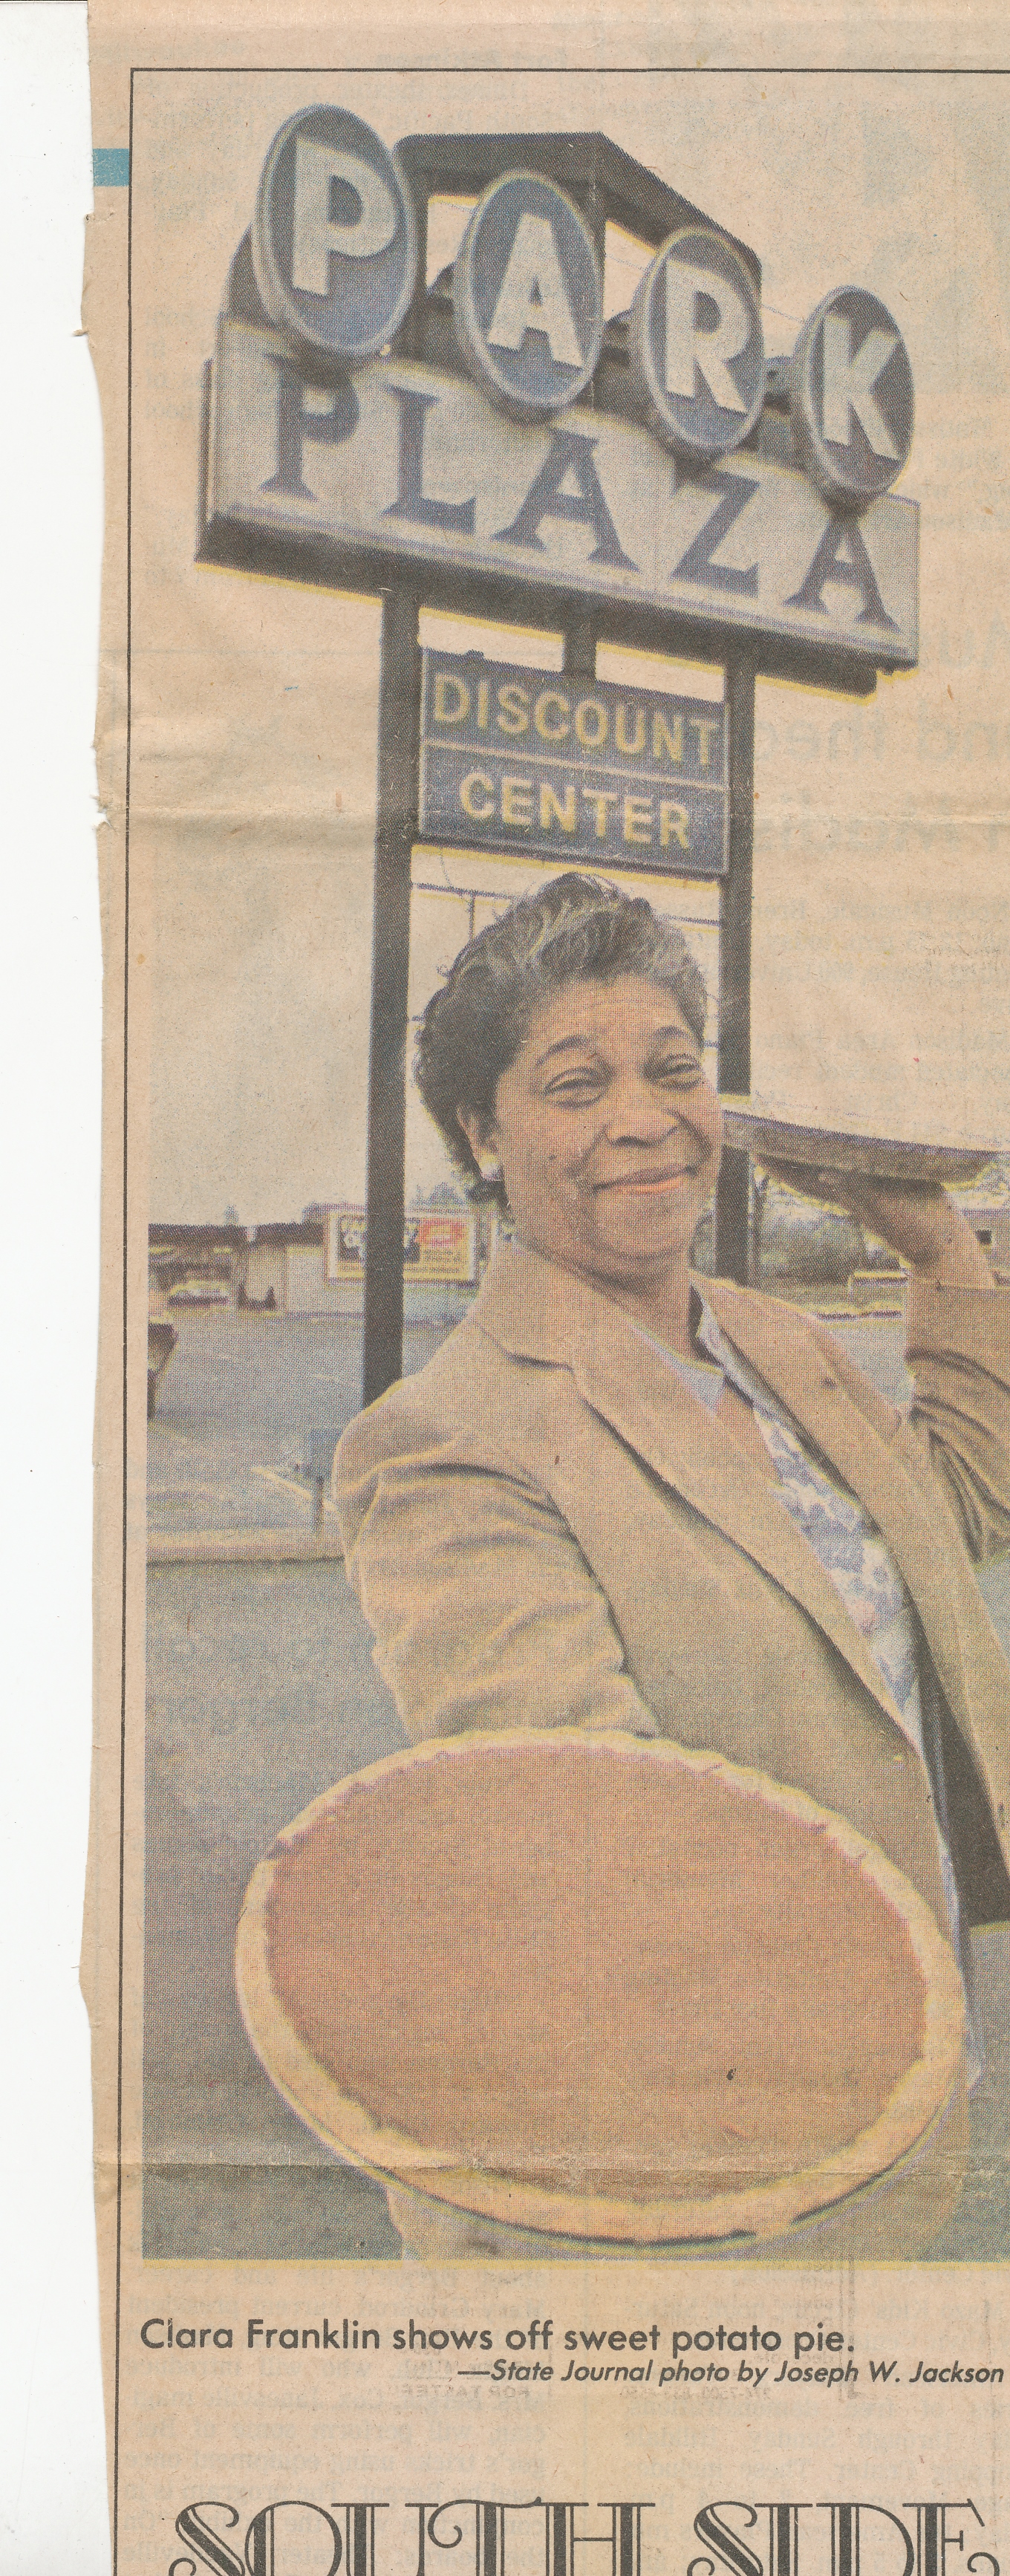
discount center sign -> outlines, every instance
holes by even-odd
[[[722,704],[610,683],[576,679],[473,656],[426,651],[423,658],[419,837],[437,844],[609,863],[649,873],[719,878],[727,868],[726,729]]]

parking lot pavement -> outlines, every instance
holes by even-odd
[[[329,2157],[276,2096],[244,2036],[235,1995],[232,1959],[239,1905],[248,1878],[280,1828],[332,1782],[403,1743],[395,1708],[375,1673],[364,1625],[340,1563],[294,1566],[152,1568],[149,1573],[148,1868],[145,2113],[145,2249],[148,2255],[347,2258],[400,2254],[381,2190]]]
[[[403,1744],[396,1708],[374,1670],[367,1632],[340,1563],[152,1566],[148,1572],[147,1891],[145,2006],[145,2251],[149,2256],[335,2259],[399,2257],[382,2190],[327,2155],[276,2096],[244,2036],[235,1995],[232,1959],[239,1905],[248,1877],[279,1829],[334,1780]],[[343,1426],[360,1404],[360,1328],[343,1321],[274,1318],[209,1309],[185,1316],[148,1440],[151,1527],[172,1530],[305,1524],[311,1504],[292,1471],[308,1431]],[[418,1327],[409,1356],[419,1364],[435,1337]]]
[[[157,1411],[150,1428],[148,1455],[149,1526],[155,1531],[293,1525],[309,1517],[309,1499],[293,1478],[294,1465],[310,1431],[343,1428],[361,1405],[361,1325],[355,1319],[271,1316],[224,1307],[175,1313],[178,1343],[159,1387]],[[404,1358],[407,1371],[422,1365],[438,1345],[439,1328],[429,1324],[407,1327]]]
[[[403,1744],[394,1703],[374,1670],[367,1630],[339,1562],[313,1564],[152,1566],[148,1572],[147,1905],[145,1989],[145,2250],[149,2257],[330,2260],[399,2259],[400,2246],[379,2187],[326,2154],[275,2095],[244,2035],[235,1997],[231,1955],[243,1887],[278,1830],[333,1781]],[[268,1317],[212,1309],[185,1316],[149,1436],[151,1526],[172,1530],[305,1522],[310,1506],[291,1470],[308,1431],[342,1427],[360,1403],[360,1330],[344,1321]],[[934,2260],[992,2260],[1009,2252],[1006,2124],[1010,1939],[1003,1931],[983,1933],[978,1946],[980,1999],[990,2066],[973,2108],[973,2163],[965,2196]],[[900,1328],[869,1321],[837,1328],[847,1346],[888,1394],[902,1392]],[[1005,1567],[983,1577],[989,1606],[1010,1652],[1010,1585]],[[439,1334],[426,1325],[407,1334],[406,1367],[423,1364]]]

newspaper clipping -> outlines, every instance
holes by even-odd
[[[85,315],[103,395],[107,504],[99,747],[107,1001],[95,1779],[88,1929],[114,2562],[127,2576],[800,2576],[999,2576],[1006,2525],[1010,1771],[1010,1134],[1006,528],[1010,288],[1005,90],[996,63],[892,56],[883,19],[773,20],[758,45],[586,18],[547,32],[418,15],[411,30],[322,9],[144,12],[96,0],[91,21],[95,185]]]

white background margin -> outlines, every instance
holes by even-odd
[[[5,357],[0,423],[0,729],[2,800],[3,936],[0,940],[4,1250],[0,1273],[0,1382],[2,1386],[3,1743],[0,1809],[0,2030],[0,2564],[14,2576],[104,2576],[109,2560],[92,2190],[88,2026],[78,1982],[88,1809],[91,1720],[91,1467],[97,1323],[101,980],[93,754],[102,508],[100,407],[88,347],[79,332],[85,218],[92,204],[86,7],[78,0],[7,0],[0,8],[0,250]]]

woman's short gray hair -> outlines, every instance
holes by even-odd
[[[459,1125],[460,1110],[475,1114],[483,1131],[491,1127],[498,1082],[518,1054],[538,1005],[570,983],[587,980],[605,984],[633,975],[670,992],[699,1045],[703,1039],[707,996],[703,976],[676,924],[612,882],[571,871],[516,902],[462,949],[423,1014],[415,1056],[415,1075],[422,1098],[473,1198],[503,1198],[500,1184],[483,1181],[476,1158]]]

